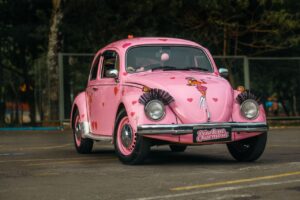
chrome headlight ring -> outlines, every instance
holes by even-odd
[[[241,104],[240,109],[241,114],[247,119],[252,120],[256,119],[259,115],[259,106],[257,102],[258,101],[256,101],[252,99],[248,99],[246,100]]]
[[[156,99],[149,101],[145,106],[145,108],[144,108],[146,116],[151,120],[156,121],[163,119],[166,113],[165,109],[165,105],[160,101]]]

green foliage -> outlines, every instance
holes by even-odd
[[[21,102],[29,102],[29,104],[33,104],[30,108],[34,108],[34,97],[32,91],[33,90],[27,89],[25,93],[20,91],[20,84],[26,84],[28,89],[34,84],[33,73],[33,63],[38,57],[46,51],[47,46],[49,10],[50,6],[49,1],[27,0],[20,0],[16,1],[2,0],[0,3],[0,84],[1,88],[0,93],[0,125],[3,121],[4,102],[14,103],[16,105]],[[17,117],[13,120],[20,120]],[[34,111],[30,113],[33,115]]]
[[[298,1],[262,0],[245,1],[243,0],[214,0],[210,1],[196,0],[191,0],[187,1],[179,0],[168,1],[164,0],[129,1],[109,0],[91,0],[87,1],[79,0],[70,0],[66,2],[64,13],[65,17],[63,25],[64,41],[64,51],[69,52],[93,52],[108,43],[115,40],[125,38],[128,34],[132,34],[136,36],[165,36],[186,38],[200,43],[212,50],[213,54],[225,54],[262,55],[267,52],[280,51],[292,47],[299,47],[299,43],[300,35],[295,33],[299,32],[300,25],[299,12],[295,7],[299,7]]]
[[[59,52],[93,53],[113,41],[126,38],[130,33],[137,37],[142,36],[178,37],[195,41],[206,47],[215,55],[279,56],[299,56],[300,50],[300,1],[296,0],[180,0],[146,0],[142,1],[130,0],[63,0],[63,18],[58,38]],[[3,85],[13,91],[12,98],[17,98],[18,86],[23,82],[34,82],[33,66],[38,58],[46,55],[48,48],[49,33],[52,4],[52,0],[0,0],[0,83],[2,87],[0,91],[0,105],[7,93],[8,89],[3,90]],[[286,87],[280,83],[280,77],[276,78],[265,90],[275,87],[282,91],[287,91]],[[71,74],[73,70],[69,69],[65,73],[77,77],[84,82],[85,74]],[[72,66],[77,70],[83,66],[78,62]],[[289,82],[294,87],[299,83]],[[285,74],[283,78],[287,78],[292,74]],[[234,63],[224,63],[229,67]],[[47,66],[43,66],[42,70],[47,70]],[[4,75],[7,79],[3,80]]]

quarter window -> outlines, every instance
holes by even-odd
[[[97,76],[98,69],[100,58],[102,56],[98,55],[93,63],[90,74],[90,80],[94,80],[98,77]]]

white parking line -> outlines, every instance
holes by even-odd
[[[258,183],[247,185],[236,186],[226,187],[222,187],[214,189],[209,189],[191,192],[180,193],[174,194],[165,195],[148,197],[144,197],[133,199],[129,199],[132,200],[148,200],[163,199],[167,199],[179,197],[184,197],[196,195],[201,194],[214,193],[221,192],[225,192],[229,191],[245,189],[252,188],[267,186],[271,186],[278,185],[295,183],[300,182],[300,179],[295,179],[297,180],[280,181],[276,182],[266,182]]]

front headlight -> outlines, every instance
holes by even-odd
[[[147,117],[152,120],[158,120],[162,119],[165,115],[165,107],[163,103],[161,101],[157,100],[152,100],[148,102],[145,107],[145,112]]]
[[[244,101],[241,106],[241,113],[245,118],[250,119],[254,119],[258,117],[259,111],[259,107],[257,102],[251,99],[248,99]]]

